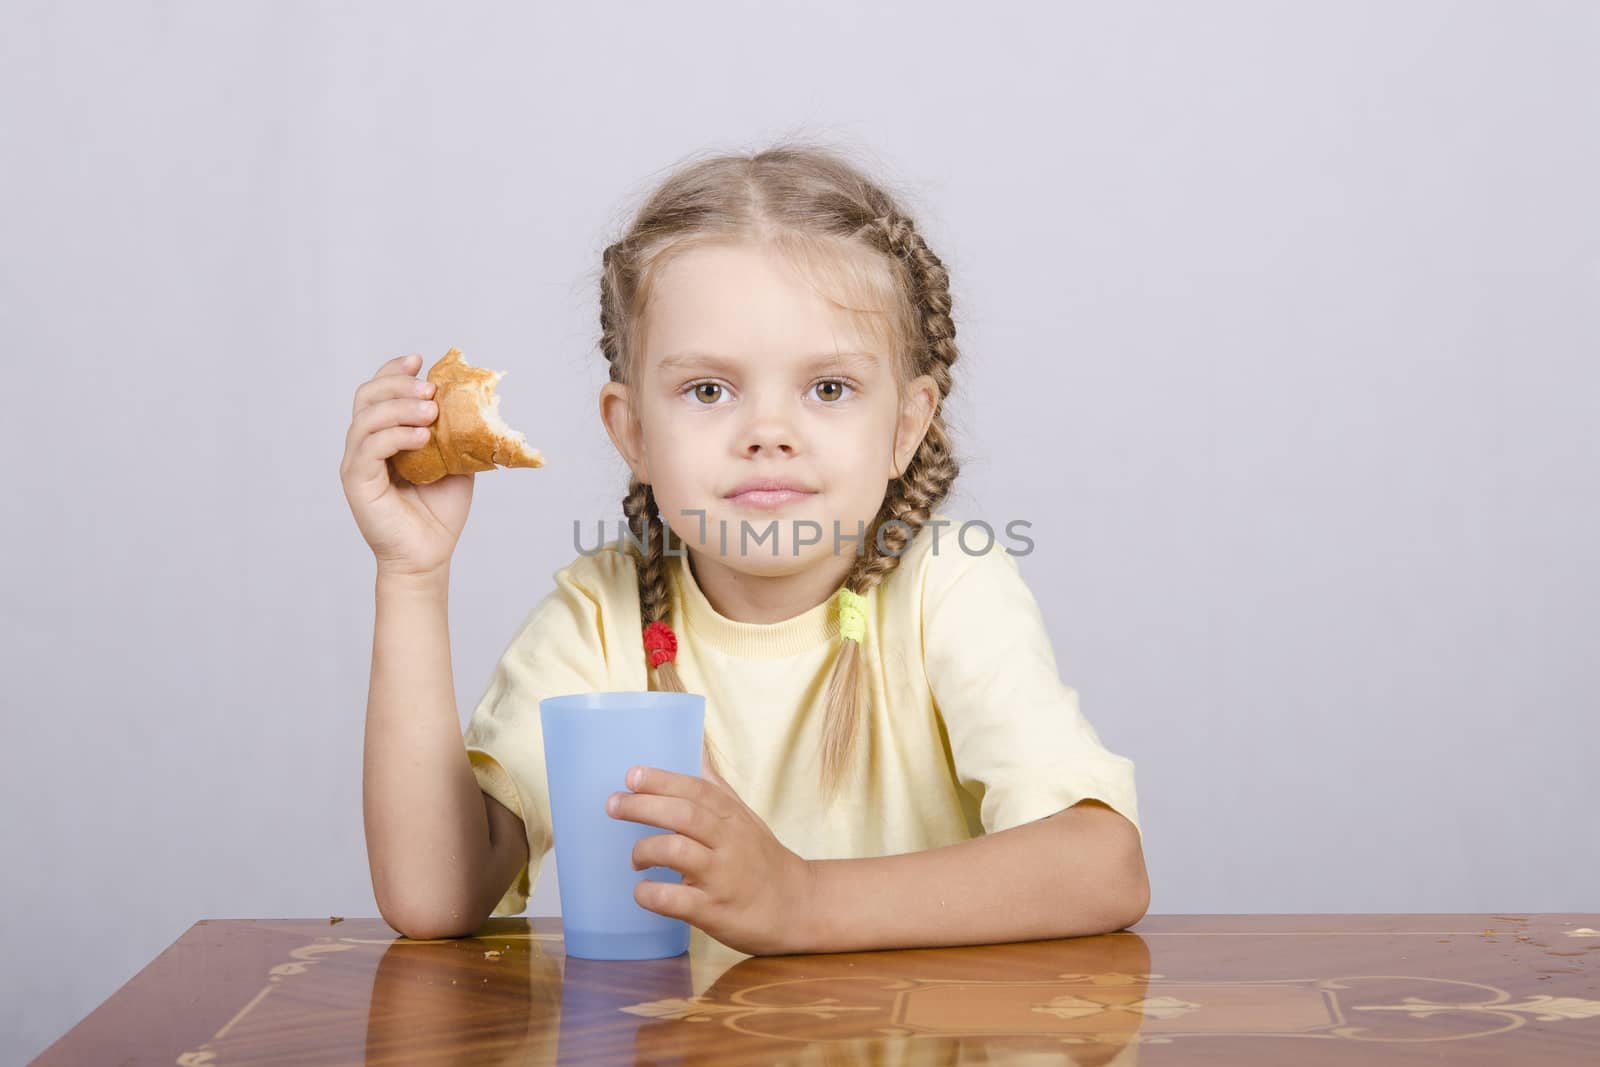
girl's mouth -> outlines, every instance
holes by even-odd
[[[727,497],[728,501],[737,506],[771,510],[776,510],[798,501],[812,497],[814,493],[795,490],[752,490]]]

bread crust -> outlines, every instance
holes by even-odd
[[[472,366],[462,359],[460,350],[453,347],[428,370],[427,380],[434,383],[438,415],[430,426],[429,440],[420,446],[395,453],[389,460],[393,472],[416,486],[431,483],[448,474],[462,474],[492,470],[497,466],[538,468],[544,465],[541,452],[528,446],[521,434],[509,428],[499,430],[495,389],[504,372]]]

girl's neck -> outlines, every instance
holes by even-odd
[[[752,575],[738,570],[717,558],[696,552],[685,545],[692,577],[709,603],[720,615],[738,622],[765,624],[785,621],[808,611],[832,597],[844,582],[857,557],[846,553],[824,556],[815,564],[793,574],[772,576]]]

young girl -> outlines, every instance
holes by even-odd
[[[667,178],[602,258],[599,348],[610,366],[599,409],[606,430],[631,470],[622,536],[578,551],[505,649],[462,737],[455,713],[445,610],[450,555],[466,519],[472,474],[414,487],[388,476],[384,461],[434,418],[415,355],[390,363],[359,389],[341,477],[357,521],[378,559],[377,612],[363,782],[374,894],[386,921],[411,937],[468,936],[488,918],[522,912],[552,840],[539,712],[541,697],[590,691],[665,689],[705,694],[705,759],[699,777],[634,766],[610,800],[611,816],[660,828],[633,848],[633,866],[678,869],[682,882],[640,881],[639,905],[692,923],[692,937],[748,955],[999,942],[1108,932],[1136,923],[1149,904],[1131,761],[1105,749],[1058,672],[1041,614],[1008,547],[939,511],[959,470],[942,413],[957,356],[947,273],[900,205],[850,163],[826,149],[785,144],[753,155],[701,159]]]

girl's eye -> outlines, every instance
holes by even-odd
[[[708,381],[693,384],[689,388],[693,390],[697,399],[703,399],[706,390],[719,390],[722,388],[720,384],[715,382]],[[703,405],[706,406],[715,406],[713,405]]]
[[[854,389],[850,384],[841,380],[826,380],[816,384],[821,388],[833,387],[838,390]],[[826,403],[835,403],[843,397],[836,391],[832,396],[824,398]]]
[[[716,401],[723,389],[721,383],[714,381],[702,381],[688,385],[685,391],[693,391],[694,396],[701,406],[716,406]],[[818,382],[814,387],[831,391],[819,396],[827,404],[839,403],[844,397],[840,390],[853,390],[854,386],[844,380],[831,379]]]

